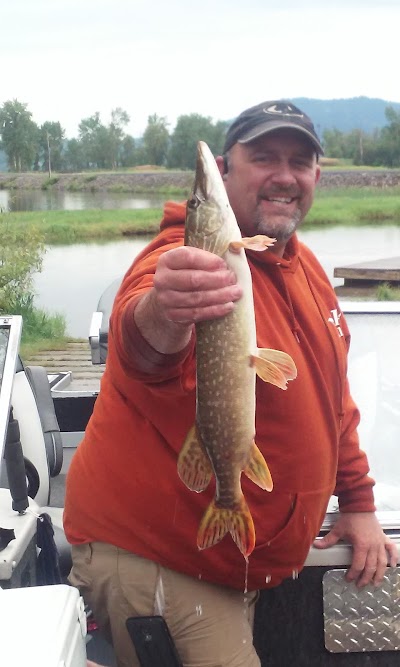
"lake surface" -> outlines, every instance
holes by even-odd
[[[128,209],[161,208],[165,201],[165,195],[135,195],[130,193],[96,192],[74,192],[43,190],[24,190],[0,190],[0,210],[7,211],[65,210],[104,209]]]
[[[36,304],[50,312],[64,313],[67,322],[68,334],[74,337],[88,338],[91,317],[102,293],[114,279],[121,278],[147,241],[141,237],[140,239],[127,239],[100,244],[92,243],[48,247],[43,262],[43,271],[34,276],[34,287],[36,294]],[[343,227],[339,226],[300,231],[299,236],[316,254],[334,286],[342,284],[344,280],[332,278],[335,267],[364,261],[396,256],[400,256],[400,227],[379,225],[375,227]]]

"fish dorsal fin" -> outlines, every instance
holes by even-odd
[[[181,479],[189,489],[198,492],[203,491],[208,485],[212,476],[213,472],[210,461],[204,450],[197,432],[195,424],[189,431],[178,458],[178,474]]]
[[[267,491],[272,491],[273,487],[273,483],[270,471],[264,457],[254,441],[253,442],[250,451],[250,456],[249,461],[243,472],[250,479],[261,488]]]
[[[277,240],[264,235],[257,235],[253,237],[245,237],[238,241],[234,241],[229,244],[229,250],[234,253],[239,253],[241,248],[245,249],[257,251],[263,251],[274,244]]]
[[[264,381],[272,384],[284,390],[287,389],[287,381],[297,378],[297,370],[294,361],[287,353],[277,350],[262,348],[257,350],[257,354],[251,356],[251,363],[254,367],[258,376]]]

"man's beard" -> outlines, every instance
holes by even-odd
[[[259,210],[257,211],[255,219],[255,226],[258,234],[263,234],[275,239],[279,242],[287,242],[299,226],[302,220],[300,211],[298,208],[290,218],[283,216],[272,216],[268,219],[265,214],[261,214]]]

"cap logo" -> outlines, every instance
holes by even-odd
[[[279,104],[274,104],[264,108],[262,111],[267,114],[272,114],[296,117],[300,118],[304,118],[304,113],[297,113],[299,110],[286,103],[277,103]]]

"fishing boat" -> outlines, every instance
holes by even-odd
[[[49,375],[43,368],[25,367],[19,362],[18,347],[22,320],[17,317],[2,317],[0,321],[0,449],[5,446],[10,430],[10,419],[17,422],[25,465],[23,478],[28,481],[28,506],[23,510],[24,486],[13,499],[3,469],[0,478],[0,528],[14,531],[16,537],[0,550],[0,585],[8,599],[0,593],[0,630],[3,634],[5,619],[4,607],[19,609],[14,657],[1,664],[25,665],[17,655],[19,649],[17,635],[28,646],[41,622],[42,652],[48,638],[43,619],[49,623],[52,647],[58,632],[65,651],[66,638],[75,648],[69,659],[51,664],[78,667],[85,664],[85,655],[109,667],[116,665],[112,649],[100,636],[76,590],[72,602],[66,578],[70,565],[70,552],[62,528],[63,485],[71,456],[83,433],[97,397],[98,387],[83,391],[75,386],[72,373],[62,372]],[[388,569],[382,586],[359,588],[345,581],[344,575],[351,561],[350,544],[340,543],[326,551],[311,548],[304,569],[278,587],[263,591],[257,604],[254,641],[263,667],[308,666],[351,667],[365,664],[390,667],[400,661],[400,567]],[[362,448],[367,452],[376,482],[375,492],[378,518],[385,532],[395,540],[400,550],[400,356],[398,352],[398,332],[400,328],[400,302],[340,301],[352,334],[349,374],[353,394],[362,414],[360,434]],[[38,520],[45,515],[51,517],[62,582],[38,587],[38,559],[37,548]],[[119,285],[117,280],[103,293],[93,317],[88,335],[93,365],[104,365],[107,355],[108,321],[114,297]],[[337,499],[333,496],[320,532],[321,537],[329,531],[336,519]],[[340,329],[340,316],[334,311],[331,322]],[[49,621],[61,618],[60,605],[63,609],[63,620],[54,628]],[[31,656],[29,665],[46,665],[51,663],[35,661]],[[162,667],[149,661],[142,667]],[[166,667],[176,667],[172,662],[165,662]],[[15,630],[7,630],[9,638]],[[30,592],[30,601],[23,597]]]

